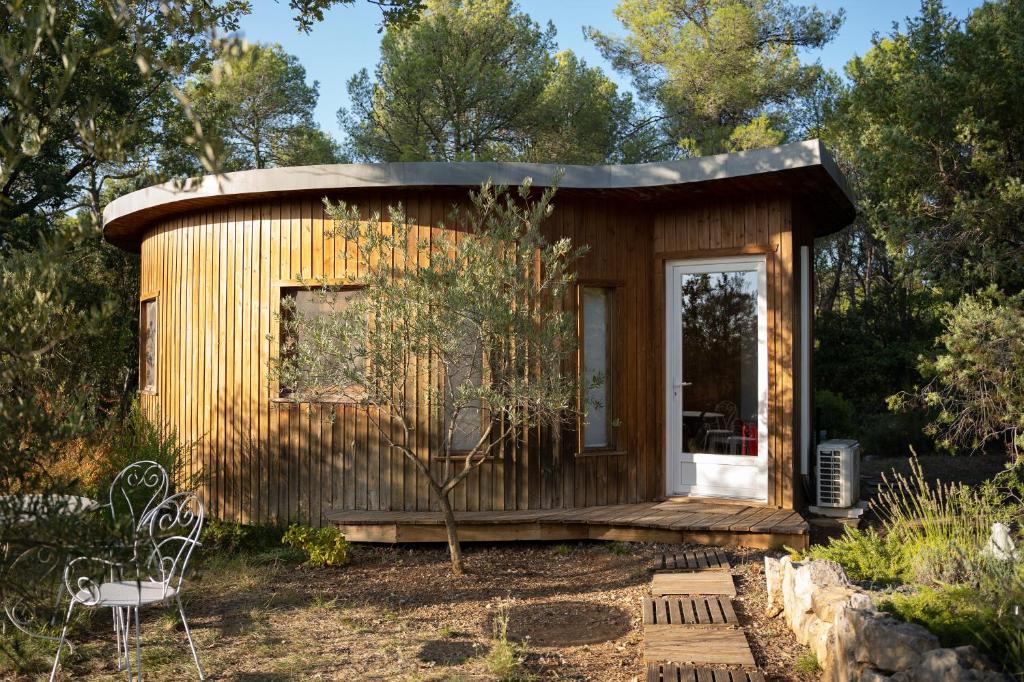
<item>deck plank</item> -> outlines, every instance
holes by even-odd
[[[511,541],[529,536],[534,539],[617,539],[629,541],[679,542],[685,539],[687,533],[695,534],[698,542],[726,542],[763,548],[787,543],[796,546],[809,531],[809,526],[798,513],[785,510],[693,501],[684,503],[676,502],[621,504],[565,509],[474,511],[456,512],[457,522],[473,530],[466,535],[474,540]],[[325,520],[342,527],[353,542],[437,541],[444,524],[443,515],[434,511],[401,511],[341,510],[335,509],[325,514]],[[695,566],[702,569],[701,559],[696,559]],[[709,566],[713,563],[712,556],[706,555]]]

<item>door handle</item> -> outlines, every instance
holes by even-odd
[[[677,381],[673,385],[674,395],[678,395],[681,388],[692,386],[692,382]]]

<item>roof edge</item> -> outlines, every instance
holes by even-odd
[[[240,171],[217,175],[209,175],[183,182],[173,181],[131,192],[110,202],[103,211],[104,236],[124,238],[142,223],[148,222],[148,214],[165,213],[180,202],[183,210],[198,200],[229,199],[234,196],[250,198],[293,192],[330,191],[348,189],[402,187],[475,187],[489,180],[500,185],[517,185],[530,177],[535,186],[550,187],[561,172],[558,187],[565,189],[637,189],[681,185],[819,166],[825,170],[853,209],[854,201],[845,178],[821,141],[814,139],[772,147],[672,161],[627,165],[604,165],[594,166],[505,162],[401,162],[370,164],[345,164],[285,167]]]

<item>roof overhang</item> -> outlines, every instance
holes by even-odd
[[[829,153],[819,139],[748,151],[657,163],[591,166],[498,162],[424,162],[303,166],[241,171],[152,186],[115,199],[103,210],[104,238],[125,250],[137,251],[146,230],[155,222],[187,212],[288,195],[325,196],[343,190],[382,188],[458,190],[474,188],[489,180],[500,185],[518,185],[529,177],[535,187],[548,187],[557,179],[560,194],[618,197],[628,201],[665,204],[717,196],[737,196],[754,192],[775,192],[805,199],[819,237],[847,226],[855,217],[855,203],[846,181]]]

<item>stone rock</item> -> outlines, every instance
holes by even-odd
[[[814,616],[813,596],[824,587],[849,587],[849,581],[840,565],[833,561],[813,560],[807,562],[793,563],[792,593],[784,603],[790,625],[801,642],[807,644],[806,635],[801,639],[801,632],[805,630],[808,619]],[[783,579],[788,580],[788,576],[784,574]]]
[[[818,618],[829,623],[833,623],[838,610],[848,605],[855,592],[855,588],[831,585],[815,591],[811,598],[812,610]]]
[[[921,626],[899,621],[887,614],[859,611],[870,615],[862,620],[858,635],[857,660],[867,662],[880,670],[893,672],[902,671],[918,666],[925,652],[940,648],[937,637]]]
[[[858,682],[890,682],[895,679],[873,668],[866,668],[861,674]]]
[[[765,611],[766,616],[770,617],[774,617],[783,611],[782,583],[783,575],[782,565],[778,558],[765,556],[764,564],[767,592],[767,605]]]
[[[832,623],[820,619],[816,617],[812,617],[807,620],[804,633],[805,644],[814,652],[816,657],[820,664],[828,659],[830,655],[834,627]]]
[[[1016,547],[1008,526],[999,522],[993,522],[991,530],[991,534],[988,542],[982,552],[983,556],[988,556],[1003,561],[1019,559],[1019,553]]]
[[[832,682],[854,682],[860,678],[862,669],[868,661],[857,661],[859,634],[872,613],[870,610],[848,607],[838,613],[834,621],[829,655],[821,662],[824,672],[823,679]]]
[[[992,671],[974,647],[967,646],[954,649],[934,649],[924,653],[919,664],[914,668],[905,672],[907,682],[930,682],[935,679],[952,682],[1003,682],[1006,678],[999,673]]]

